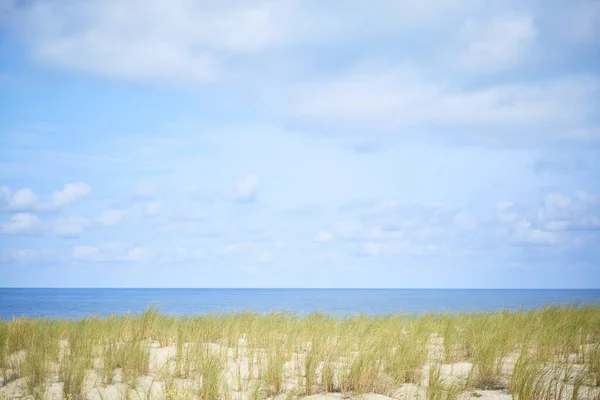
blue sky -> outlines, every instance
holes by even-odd
[[[227,1],[155,0],[23,1],[1,0],[0,14],[0,286],[83,287],[259,287],[600,288],[600,5],[598,1],[375,0],[369,3],[348,1]]]

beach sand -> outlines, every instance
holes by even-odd
[[[467,388],[467,382],[473,366],[470,362],[443,363],[443,339],[433,336],[428,343],[428,360],[423,367],[421,382],[386,388],[387,395],[372,393],[318,393],[307,396],[303,376],[303,366],[306,362],[304,353],[295,354],[293,359],[285,361],[283,365],[282,393],[268,397],[263,393],[253,393],[253,389],[262,385],[258,378],[259,360],[251,361],[248,356],[249,350],[241,338],[238,349],[222,346],[216,343],[203,344],[208,351],[225,360],[225,367],[223,373],[223,389],[218,398],[240,400],[259,398],[280,399],[303,398],[311,400],[331,400],[353,398],[360,398],[365,400],[410,399],[459,399],[504,400],[513,399],[506,389],[492,390],[483,390]],[[161,378],[166,370],[174,376],[176,364],[177,345],[161,346],[158,341],[146,344],[150,355],[149,375],[137,377],[135,387],[123,383],[120,368],[114,370],[113,384],[103,385],[97,370],[103,366],[101,356],[94,360],[94,368],[86,371],[83,390],[84,398],[89,400],[156,399],[184,399],[201,398],[190,393],[200,384],[196,379],[175,378],[171,383],[173,389],[167,389],[165,380]],[[27,378],[23,377],[5,383],[0,380],[0,399],[35,399],[27,390]],[[428,397],[430,370],[433,366],[439,367],[440,381],[446,388],[453,385],[465,389],[454,397]],[[62,392],[64,383],[59,382],[58,365],[50,368],[50,379],[41,398],[52,400],[66,399]],[[500,377],[507,383],[518,356],[517,352],[504,359]],[[597,399],[600,394],[600,387],[583,386],[579,391],[579,399]],[[551,397],[555,399],[572,399],[574,383],[567,383],[561,396]],[[26,357],[26,353],[22,351],[12,355],[12,360],[17,364]],[[64,339],[61,343],[61,352],[68,352],[68,344]],[[193,347],[192,343],[186,343],[183,347]],[[321,362],[316,372],[324,367]]]

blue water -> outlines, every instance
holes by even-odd
[[[600,289],[580,290],[551,290],[425,289],[0,289],[0,319],[9,319],[15,316],[33,316],[78,318],[91,315],[107,315],[113,313],[139,312],[150,306],[155,306],[167,314],[184,315],[245,310],[264,312],[275,310],[288,311],[303,314],[319,311],[341,316],[346,316],[361,313],[372,315],[399,313],[420,314],[430,312],[464,312],[491,311],[503,309],[528,309],[553,304],[595,303],[600,306]]]

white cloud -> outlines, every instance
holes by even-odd
[[[260,184],[260,180],[258,176],[253,174],[250,174],[236,183],[234,193],[234,200],[242,202],[250,202],[255,200],[258,193],[259,186]]]
[[[275,253],[272,248],[266,248],[258,243],[250,241],[234,243],[219,248],[216,250],[216,254],[228,257],[242,257],[245,261],[249,260],[263,264],[268,264],[273,262],[275,258]]]
[[[360,221],[356,219],[349,219],[340,221],[336,225],[336,231],[339,237],[347,239],[356,237],[362,230],[362,225]]]
[[[428,243],[421,243],[413,238],[409,239],[398,238],[386,241],[385,243],[379,242],[369,241],[362,243],[355,255],[362,257],[377,257],[381,256],[394,257],[403,257],[408,256],[412,257],[417,256],[426,256],[435,254],[439,254],[442,250],[439,245]]]
[[[56,208],[60,208],[86,197],[91,193],[91,187],[85,183],[78,182],[76,183],[71,183],[65,184],[61,190],[55,191],[52,195],[52,206]]]
[[[454,217],[454,223],[460,228],[467,231],[472,231],[476,229],[478,225],[477,219],[471,215],[465,212],[458,212]]]
[[[336,236],[342,239],[336,244],[347,252],[357,256],[368,257],[383,256],[387,257],[426,256],[434,254],[453,254],[467,243],[472,247],[481,245],[480,233],[476,233],[480,228],[475,217],[465,212],[461,212],[446,205],[437,203],[408,205],[393,201],[363,203],[344,208],[345,212],[351,212],[355,218],[351,218],[338,222],[335,226]]]
[[[159,230],[163,232],[169,233],[188,234],[193,234],[198,232],[202,230],[204,226],[201,222],[193,220],[185,221],[176,221],[166,221],[160,225]]]
[[[159,39],[146,39],[140,42],[122,42],[117,38],[111,37],[108,31],[105,36],[94,32],[87,32],[82,36],[65,39],[59,39],[46,42],[38,50],[38,57],[49,64],[76,70],[80,70],[110,77],[137,80],[177,81],[186,82],[190,81],[202,83],[210,82],[219,79],[218,63],[208,51],[203,53],[195,53],[190,49],[181,49],[166,41]],[[74,57],[78,52],[82,57]]]
[[[105,255],[103,249],[99,246],[82,245],[78,245],[73,247],[73,251],[72,255],[74,259],[80,260],[91,261],[101,261],[105,259]]]
[[[111,209],[103,212],[98,219],[98,223],[104,226],[114,226],[119,224],[127,214],[127,210],[115,209]]]
[[[552,221],[547,221],[543,223],[543,227],[548,231],[554,232],[555,231],[562,231],[568,228],[569,226],[569,222],[567,221],[556,221],[550,220]]]
[[[459,65],[474,73],[494,72],[516,66],[529,51],[536,34],[533,18],[528,15],[509,14],[493,18],[491,21],[484,20],[474,23],[470,21],[465,26],[463,34],[471,41],[465,53],[457,55],[457,61]]]
[[[600,231],[600,199],[581,193],[571,197],[558,193],[552,193],[545,196],[536,213],[529,213],[511,201],[504,201],[497,204],[495,217],[502,227],[501,234],[514,244],[550,245],[561,246],[571,246],[579,244],[585,237],[587,231],[593,235],[593,231]]]
[[[268,251],[261,251],[263,252],[259,252],[256,256],[256,261],[260,263],[267,264],[273,263],[275,258],[273,253]]]
[[[319,243],[325,243],[329,242],[333,240],[333,236],[330,232],[324,231],[318,231],[316,235],[314,240]]]
[[[77,260],[86,261],[102,262],[111,261],[116,261],[125,259],[126,252],[129,248],[126,244],[118,242],[109,242],[99,245],[77,245],[73,246],[72,257]]]
[[[205,236],[213,236],[218,234],[219,227],[210,221],[209,217],[204,210],[189,204],[188,205],[178,204],[176,208],[171,210],[167,210],[154,220],[158,225],[158,229],[162,232],[177,234],[183,234]]]
[[[88,224],[88,220],[84,218],[76,217],[72,217],[70,218],[64,218],[54,221],[53,234],[60,236],[76,236],[82,233]]]
[[[30,232],[38,226],[40,222],[39,218],[35,215],[30,213],[17,213],[11,217],[9,221],[3,224],[2,225],[2,233],[26,233]]]
[[[162,83],[167,82],[224,83],[226,90],[235,87],[245,107],[248,102],[286,122],[317,125],[320,129],[347,132],[366,131],[363,137],[382,131],[418,134],[441,127],[464,129],[459,134],[487,143],[565,139],[576,141],[599,140],[600,134],[591,116],[595,111],[593,99],[598,93],[598,77],[565,76],[537,79],[532,84],[518,78],[483,83],[470,79],[474,72],[489,72],[517,66],[533,49],[538,51],[530,58],[544,66],[543,51],[559,39],[541,28],[570,21],[583,32],[579,36],[592,37],[598,30],[598,6],[593,2],[583,2],[570,8],[554,4],[542,9],[534,2],[495,2],[491,5],[469,0],[422,1],[414,0],[395,1],[375,0],[368,9],[341,2],[291,1],[286,2],[233,0],[218,4],[178,0],[167,2],[161,0],[113,2],[94,0],[73,4],[50,0],[30,2],[10,9],[11,26],[25,36],[37,60],[46,64],[114,78]],[[346,56],[343,63],[331,63],[328,58],[339,49]],[[468,68],[467,74],[455,76],[456,63]]]
[[[330,262],[334,262],[338,261],[342,259],[342,254],[341,256],[339,252],[329,250],[331,251],[327,251],[320,253],[317,254],[317,260],[321,262],[325,262],[329,263]]]
[[[34,250],[30,249],[19,249],[13,252],[13,256],[16,261],[25,261],[29,260],[34,259],[38,256],[38,252]]]
[[[366,235],[367,239],[377,241],[383,239],[385,235],[381,228],[382,227],[372,227],[368,229],[367,228]]]
[[[572,204],[571,198],[561,194],[557,193],[553,193],[546,196],[543,201],[543,207],[540,211],[540,219],[554,218],[563,214],[564,214],[565,210],[568,210]]]
[[[454,27],[458,19],[480,8],[474,1],[444,0],[431,1],[407,0],[400,1],[374,0],[368,8],[349,5],[345,2],[295,1],[277,2],[266,0],[247,1],[231,0],[221,3],[208,3],[185,0],[137,0],[110,2],[95,0],[72,4],[51,0],[33,2],[9,8],[10,21],[29,41],[36,59],[45,64],[121,79],[179,82],[208,83],[245,74],[238,68],[255,60],[257,54],[269,56],[281,49],[286,56],[286,50],[297,48],[327,48],[336,43],[344,45],[369,38],[369,43],[386,36],[401,37],[438,26]]]
[[[33,209],[37,202],[37,197],[31,189],[27,188],[23,188],[15,192],[10,201],[10,207],[14,209],[24,210],[27,209]]]
[[[500,222],[505,223],[511,223],[519,219],[519,213],[516,204],[513,202],[505,200],[497,202],[495,213],[496,217]]]
[[[397,133],[403,127],[402,135],[422,133],[419,128],[455,127],[463,129],[463,136],[467,133],[472,137],[491,142],[498,140],[503,142],[525,138],[532,138],[590,140],[576,134],[576,129],[582,127],[588,116],[593,114],[593,97],[599,94],[600,82],[597,78],[586,76],[568,77],[560,80],[531,83],[500,83],[482,87],[464,88],[459,85],[431,79],[415,69],[401,66],[374,66],[370,65],[327,78],[301,83],[279,96],[289,101],[279,103],[284,105],[284,111],[291,119],[306,123],[358,132],[364,130],[371,136],[374,129]],[[512,133],[505,128],[510,127],[546,127],[546,131],[524,131],[517,129]],[[488,126],[480,133],[472,133],[467,129]]]
[[[138,185],[135,190],[135,195],[138,197],[145,198],[149,198],[155,196],[157,192],[157,187],[156,183],[152,182],[143,182],[139,184]]]
[[[511,242],[520,245],[526,244],[537,245],[546,245],[555,244],[558,239],[554,234],[540,229],[533,226],[532,222],[524,216],[524,212],[514,202],[508,201],[499,201],[496,206],[495,214],[496,220],[502,225],[501,235]]]
[[[293,2],[283,3],[267,1],[258,1],[251,4],[241,1],[232,1],[224,5],[178,0],[173,2],[132,0],[124,2],[89,1],[68,6],[61,2],[39,2],[30,7],[24,7],[12,18],[21,26],[30,30],[29,34],[37,59],[46,64],[122,79],[179,82],[210,83],[222,78],[228,68],[224,63],[230,56],[256,53],[278,47],[291,40],[301,30],[305,33],[313,32],[304,24],[299,24],[297,18],[303,19]],[[306,18],[316,24],[317,18]],[[290,29],[290,23],[294,23],[295,29]],[[60,26],[70,26],[67,31]]]
[[[546,196],[538,213],[537,217],[540,223],[546,230],[556,232],[570,230],[600,230],[600,198],[590,196],[585,193],[580,193],[575,196],[570,197],[559,193],[553,193]]]
[[[159,201],[154,201],[156,202],[151,202],[146,205],[144,209],[145,214],[149,216],[154,216],[158,215],[161,211],[162,207],[162,203]]]
[[[335,244],[338,248],[359,256],[372,257],[376,256],[391,257],[443,255],[453,257],[460,254],[475,253],[484,253],[503,246],[552,246],[564,249],[579,246],[582,242],[589,243],[593,238],[594,233],[567,233],[565,229],[600,229],[600,213],[592,211],[592,204],[600,204],[594,197],[581,194],[569,199],[559,196],[551,196],[545,201],[555,207],[570,205],[570,215],[576,217],[565,224],[553,221],[551,226],[524,207],[512,201],[499,201],[493,211],[493,219],[489,214],[476,216],[467,211],[463,211],[441,204],[404,205],[399,203],[366,203],[344,208],[344,212],[352,212],[359,220],[349,220],[337,227],[336,234],[341,240]],[[574,213],[573,210],[585,208],[573,206],[575,197],[587,205],[586,212]]]
[[[363,244],[363,253],[369,256],[378,256],[383,250],[383,245],[380,243],[370,242],[368,242]]]
[[[221,254],[228,254],[243,253],[254,252],[258,249],[258,245],[253,242],[242,242],[238,243],[234,243],[224,246],[216,251]]]
[[[175,260],[180,262],[191,261],[196,261],[204,259],[206,255],[204,251],[197,248],[193,248],[185,246],[177,246],[174,250],[169,252],[169,257]]]
[[[539,229],[533,227],[532,223],[524,219],[520,219],[513,225],[513,229],[509,238],[520,244],[547,245],[552,245],[558,243],[559,237],[555,233]]]
[[[5,186],[1,186],[0,189],[0,205],[4,206],[9,204],[12,198],[12,192],[9,187]]]
[[[52,251],[31,249],[25,248],[19,249],[9,249],[5,251],[0,250],[0,263],[6,263],[10,262],[25,263],[39,260],[45,257],[52,255]]]
[[[83,261],[104,262],[113,262],[124,261],[135,262],[148,261],[154,257],[154,252],[143,246],[136,245],[134,246],[129,246],[123,243],[115,242],[111,242],[100,245],[77,245],[73,247],[72,257],[77,260]]]
[[[145,247],[139,246],[135,246],[126,253],[125,259],[127,260],[136,262],[147,261],[153,258],[153,252]]]
[[[50,202],[46,202],[40,201],[32,189],[28,188],[23,188],[18,190],[13,194],[9,187],[4,186],[0,188],[0,204],[6,205],[9,209],[16,210],[32,210],[45,211],[56,210],[83,198],[87,196],[91,191],[90,186],[84,183],[69,183],[64,185],[62,189],[54,192]]]

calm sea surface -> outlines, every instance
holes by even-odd
[[[78,318],[91,315],[105,315],[113,313],[139,312],[150,306],[155,306],[167,314],[185,315],[246,310],[264,312],[276,310],[305,314],[317,311],[343,316],[359,313],[374,315],[397,313],[458,312],[490,311],[505,309],[527,309],[553,304],[595,303],[600,306],[600,289],[586,290],[520,290],[456,289],[450,290],[428,289],[0,289],[0,319],[9,319],[15,316],[33,316]]]

